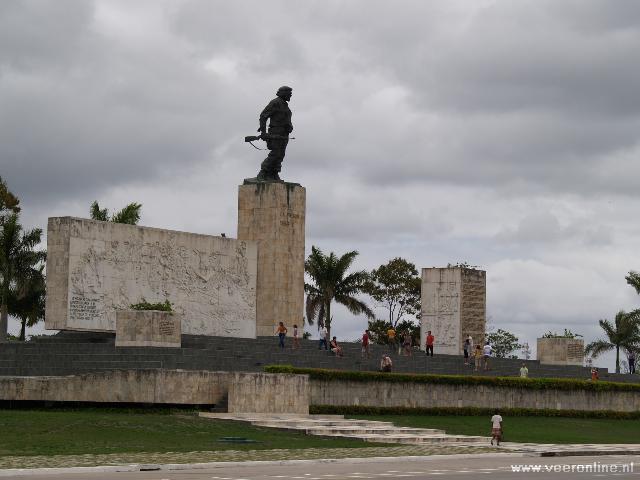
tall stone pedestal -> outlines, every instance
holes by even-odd
[[[238,207],[238,240],[249,240],[258,242],[258,254],[256,294],[256,336],[273,336],[278,322],[283,321],[290,330],[294,323],[302,327],[304,294],[305,226],[306,190],[298,184],[284,183],[259,183],[239,186]]]
[[[457,267],[449,268],[422,268],[421,311],[421,349],[425,349],[427,331],[431,330],[435,338],[434,347],[435,353],[455,355],[462,354],[464,340],[471,334],[474,344],[481,343],[484,339],[486,324],[486,273],[480,270]]]

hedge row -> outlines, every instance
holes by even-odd
[[[372,381],[396,383],[411,383],[474,386],[488,386],[538,390],[550,389],[568,391],[599,391],[640,392],[640,384],[630,383],[622,383],[573,379],[528,378],[512,377],[479,377],[459,375],[440,375],[347,371],[307,368],[299,368],[288,365],[269,365],[264,368],[264,372],[275,373],[307,374],[311,379],[328,381],[335,380],[358,382],[368,382]]]
[[[457,408],[451,407],[431,408],[354,406],[310,405],[309,414],[336,415],[365,415],[369,416],[404,415],[445,416],[490,416],[495,413],[495,409],[487,408],[465,407]],[[512,417],[534,416],[553,417],[592,418],[619,419],[640,419],[640,412],[620,412],[604,410],[600,411],[566,410],[511,408],[499,409],[501,415]]]

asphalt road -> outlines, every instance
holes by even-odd
[[[499,479],[517,479],[536,478],[569,480],[574,479],[621,478],[640,479],[640,456],[551,457],[545,458],[530,456],[484,456],[469,458],[439,456],[410,461],[400,459],[366,460],[362,463],[353,463],[322,461],[301,461],[292,464],[278,465],[262,465],[250,464],[182,470],[170,470],[135,472],[98,472],[42,474],[11,476],[0,475],[0,479],[13,478],[33,480],[305,480],[390,479],[426,479],[467,480],[480,478]],[[540,472],[518,473],[514,468],[538,468]],[[623,472],[623,465],[628,470]]]

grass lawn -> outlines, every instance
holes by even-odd
[[[239,422],[203,419],[190,412],[145,412],[140,410],[120,411],[91,409],[85,410],[0,410],[0,456],[67,455],[148,452],[177,452],[227,450],[290,449],[356,447],[370,447],[374,444],[351,440],[328,439],[252,426]],[[221,437],[244,437],[259,442],[245,444],[220,442]]]
[[[618,420],[551,417],[508,417],[503,415],[504,441],[539,443],[640,443],[640,420]],[[353,418],[388,421],[400,426],[442,429],[451,434],[479,435],[490,436],[490,416],[426,416],[390,415],[388,416],[349,416]]]

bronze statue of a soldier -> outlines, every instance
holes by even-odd
[[[276,98],[270,101],[261,113],[259,119],[259,125],[260,139],[267,141],[267,147],[270,152],[261,165],[261,169],[256,178],[251,180],[262,182],[282,182],[279,174],[289,139],[289,135],[293,130],[292,119],[292,113],[288,105],[292,95],[292,88],[287,86],[283,86],[278,89]],[[267,120],[269,120],[269,127],[267,132]]]

